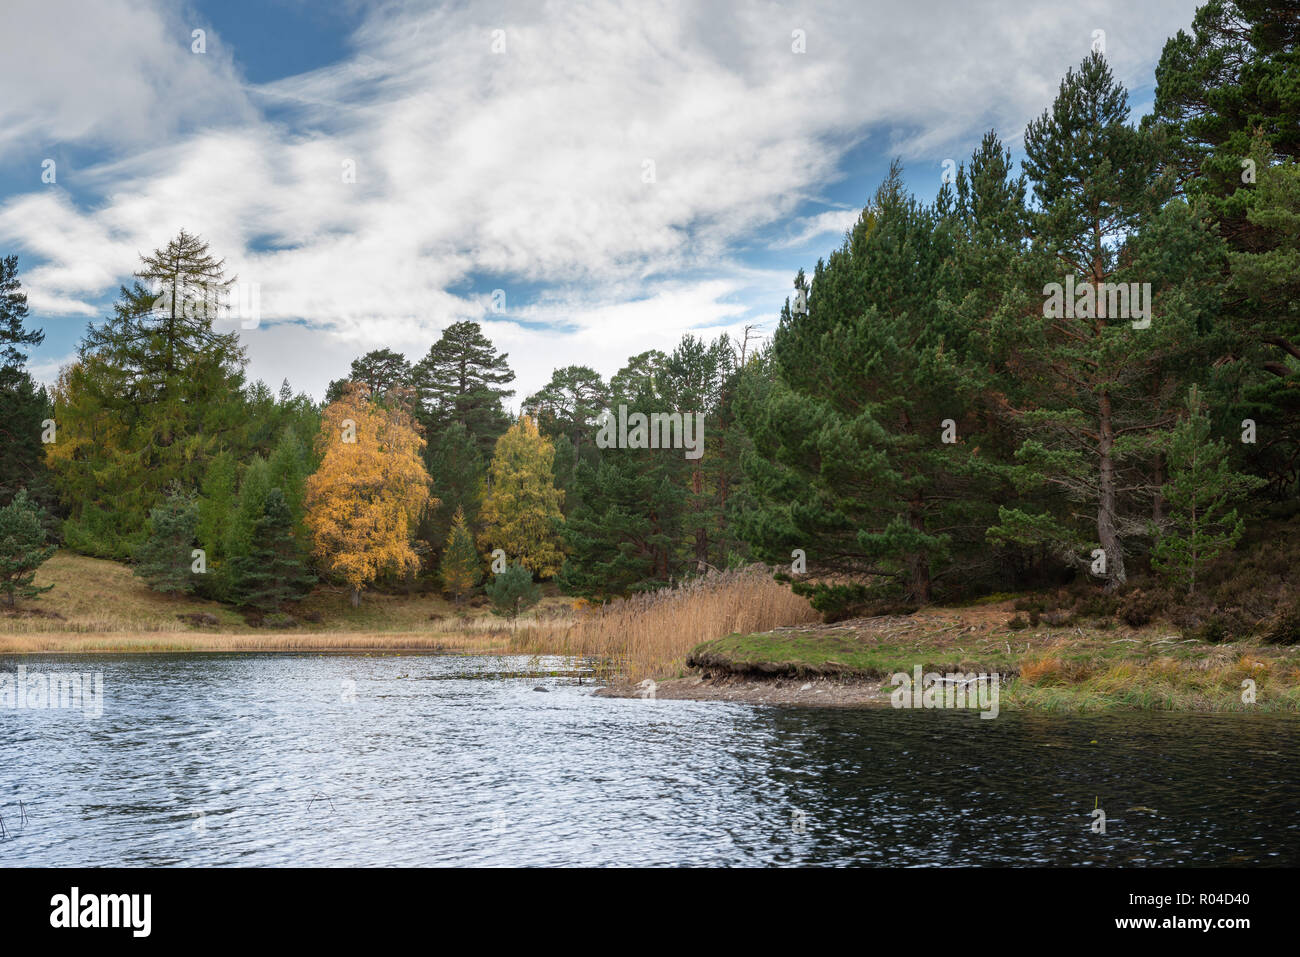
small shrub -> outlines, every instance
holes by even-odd
[[[1096,619],[1106,619],[1115,615],[1119,605],[1119,599],[1114,596],[1094,592],[1090,594],[1085,594],[1078,599],[1074,608],[1076,614],[1081,617]]]
[[[1279,607],[1277,611],[1265,624],[1262,636],[1267,643],[1289,646],[1300,643],[1300,602],[1291,599]]]
[[[495,574],[484,590],[492,603],[492,613],[507,618],[513,623],[524,612],[537,603],[541,597],[540,588],[534,583],[531,571],[520,563],[508,565],[502,572]]]
[[[1120,600],[1116,612],[1119,618],[1129,626],[1137,628],[1148,624],[1162,611],[1165,604],[1164,597],[1157,593],[1135,589]]]
[[[1232,636],[1223,621],[1218,618],[1211,618],[1192,631],[1188,636],[1206,643],[1216,644],[1230,640]]]

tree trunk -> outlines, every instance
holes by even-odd
[[[911,567],[912,591],[915,600],[923,604],[929,604],[932,599],[932,585],[928,557],[925,552],[918,552],[910,556],[909,563]],[[914,500],[913,507],[909,513],[909,519],[913,528],[920,532],[924,532],[924,518],[920,509],[921,500],[919,496]]]
[[[1163,453],[1158,453],[1156,459],[1155,474],[1154,481],[1155,487],[1152,515],[1152,521],[1158,530],[1163,524],[1165,500],[1162,491],[1163,486],[1166,480],[1166,461]]]
[[[361,598],[361,589],[358,587],[353,587],[350,597],[350,603],[353,608],[359,607]]]
[[[1122,547],[1116,527],[1116,483],[1115,468],[1112,452],[1114,440],[1111,399],[1108,392],[1102,392],[1100,397],[1099,448],[1099,501],[1097,521],[1098,538],[1106,557],[1106,592],[1112,592],[1125,583],[1126,579]]]

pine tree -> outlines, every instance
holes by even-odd
[[[796,303],[786,302],[770,355],[776,376],[751,382],[742,390],[738,408],[755,446],[743,462],[756,507],[736,518],[738,530],[764,560],[789,565],[794,549],[804,550],[809,574],[838,576],[866,586],[872,594],[928,603],[936,576],[985,560],[986,547],[972,532],[983,529],[998,465],[983,454],[978,411],[986,385],[982,371],[970,358],[973,336],[957,314],[936,305],[954,293],[944,286],[955,244],[944,207],[923,207],[905,193],[897,163],[838,251],[817,265],[810,284],[801,272],[795,279]],[[817,584],[809,593],[815,606],[831,612],[835,594]]]
[[[612,396],[660,396],[659,382],[668,356],[660,350],[649,350],[629,358],[628,363],[610,378],[609,389]]]
[[[481,560],[475,547],[472,534],[467,526],[463,511],[458,508],[454,515],[451,527],[443,552],[440,571],[444,587],[458,603],[482,581]]]
[[[535,421],[524,414],[497,442],[490,469],[490,488],[483,503],[480,545],[486,552],[500,547],[511,560],[517,560],[538,577],[549,578],[559,571],[564,558],[559,546],[559,528],[563,522],[561,510],[562,493],[554,486],[553,466],[554,448],[550,441],[541,436]]]
[[[23,324],[28,315],[27,295],[21,292],[21,283],[17,277],[17,256],[0,257],[0,368],[19,368],[26,362],[26,354],[21,347],[37,347],[44,341],[43,331],[26,329]]]
[[[699,571],[725,564],[731,546],[725,523],[727,498],[739,476],[732,471],[738,463],[727,447],[728,438],[734,440],[732,396],[738,376],[737,359],[728,336],[724,335],[710,343],[687,333],[665,361],[660,381],[667,412],[703,416],[705,441],[701,436],[701,455],[684,461],[682,478],[687,487],[685,520],[690,551]]]
[[[280,611],[285,602],[298,600],[310,591],[316,579],[308,571],[303,550],[295,535],[295,524],[292,512],[281,489],[275,486],[264,496],[262,512],[253,523],[245,551],[231,560],[231,576],[235,598],[243,605],[268,612]]]
[[[1197,9],[1190,32],[1182,30],[1167,40],[1157,67],[1154,111],[1144,124],[1162,128],[1168,139],[1167,160],[1182,191],[1204,203],[1234,250],[1266,249],[1248,216],[1256,201],[1252,185],[1255,177],[1244,175],[1253,162],[1256,176],[1268,165],[1289,158],[1300,159],[1300,114],[1295,105],[1295,73],[1300,55],[1300,19],[1291,0],[1208,0]]]
[[[1182,193],[1208,213],[1229,248],[1225,294],[1215,320],[1232,333],[1211,361],[1218,372],[1212,403],[1237,421],[1248,418],[1258,422],[1268,439],[1245,449],[1252,469],[1269,480],[1271,493],[1279,502],[1295,498],[1300,482],[1293,464],[1300,455],[1300,308],[1300,137],[1300,111],[1296,105],[1296,76],[1300,61],[1300,19],[1291,0],[1210,0],[1198,7],[1191,28],[1168,39],[1156,69],[1155,111],[1143,122],[1163,135],[1168,145],[1166,160]]]
[[[1167,203],[1173,184],[1160,174],[1157,138],[1128,125],[1127,95],[1102,56],[1095,52],[1068,73],[1052,106],[1025,130],[1025,168],[1041,209],[1034,216],[1034,246],[1021,264],[1024,286],[1042,289],[1042,298],[1011,297],[1014,308],[996,316],[992,331],[1005,362],[1022,383],[1034,385],[1035,396],[1024,406],[1008,401],[1005,408],[1025,438],[1018,451],[1024,487],[1051,485],[1063,492],[1072,507],[1060,513],[1005,507],[989,536],[994,542],[1049,546],[1078,566],[1089,566],[1094,542],[1104,554],[1104,566],[1092,565],[1110,591],[1126,583],[1125,538],[1146,525],[1133,516],[1139,490],[1152,487],[1157,464],[1148,454],[1156,433],[1176,418],[1159,387],[1164,372],[1197,368],[1203,325],[1214,306],[1214,292],[1200,283],[1222,254],[1216,238],[1184,203]],[[1086,524],[1074,517],[1086,511],[1096,516]]]
[[[359,382],[367,386],[372,397],[381,402],[392,389],[406,386],[411,378],[411,367],[403,355],[387,348],[370,351],[351,362],[350,381]]]
[[[53,505],[54,495],[45,461],[44,445],[41,438],[46,420],[52,417],[52,409],[43,386],[39,388],[25,368],[26,348],[39,346],[45,337],[42,331],[23,327],[28,314],[27,299],[17,275],[17,256],[0,257],[0,504],[8,504],[22,488],[41,506]]]
[[[504,354],[498,354],[477,323],[464,321],[448,326],[426,356],[412,368],[411,382],[419,404],[419,413],[429,439],[434,441],[451,422],[459,422],[470,432],[484,457],[490,455],[496,440],[509,427],[509,419],[501,403],[515,392],[505,387],[515,378]]]
[[[555,454],[553,464],[555,485],[562,493],[561,511],[566,520],[581,503],[581,499],[577,485],[577,471],[579,460],[578,451],[566,435],[561,434],[554,438]],[[596,451],[588,446],[588,455]],[[596,454],[592,458],[599,459]]]
[[[683,525],[686,489],[680,478],[682,458],[677,450],[644,450],[608,449],[594,462],[579,462],[576,481],[581,502],[564,522],[564,543],[569,554],[556,580],[564,593],[590,598],[601,598],[661,587],[686,572]]]
[[[47,537],[39,508],[23,490],[18,492],[10,503],[0,509],[0,592],[4,593],[9,607],[14,607],[16,598],[32,598],[50,589],[54,586],[34,586],[36,570],[58,550],[55,546],[46,545]]]
[[[1244,530],[1244,521],[1230,502],[1241,502],[1250,492],[1264,485],[1263,480],[1232,471],[1225,443],[1212,437],[1212,424],[1197,387],[1188,390],[1187,415],[1171,432],[1168,449],[1169,479],[1162,491],[1168,506],[1168,524],[1160,533],[1152,554],[1152,566],[1176,586],[1185,586],[1189,595],[1194,594],[1200,570],[1222,552],[1235,546]]]
[[[487,479],[487,469],[473,437],[465,426],[454,421],[426,447],[426,468],[433,480],[437,503],[426,509],[421,521],[419,537],[441,549],[447,540],[456,512],[461,512],[468,528],[473,529],[477,524]]]
[[[524,400],[524,409],[534,415],[543,434],[553,439],[564,435],[577,450],[592,443],[596,417],[609,403],[609,391],[599,373],[587,366],[571,365],[554,371],[550,381],[545,387]]]
[[[493,613],[509,619],[513,624],[519,616],[537,603],[541,597],[541,590],[533,580],[533,575],[526,567],[519,563],[509,564],[502,572],[493,575],[485,587],[485,591],[491,602]]]
[[[148,535],[135,552],[136,566],[133,573],[145,580],[153,590],[174,594],[188,594],[194,592],[196,586],[193,551],[197,533],[198,507],[193,495],[174,489],[161,505],[151,510]]]

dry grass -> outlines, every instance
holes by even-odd
[[[755,632],[820,620],[807,601],[774,580],[768,571],[757,565],[746,570],[713,573],[676,587],[639,595],[576,612],[569,618],[543,618],[519,628],[514,647],[529,653],[585,656],[596,659],[605,670],[621,674],[634,681],[650,675],[661,676],[682,669],[687,653],[700,642],[739,632]]]
[[[38,572],[37,583],[55,587],[35,601],[24,602],[18,615],[0,617],[0,653],[335,651],[435,651],[490,654],[513,652],[589,656],[613,673],[626,670],[637,678],[677,666],[698,642],[740,631],[759,631],[817,619],[811,608],[762,569],[711,574],[678,587],[594,607],[552,593],[514,628],[484,608],[458,607],[435,595],[389,595],[367,592],[359,609],[351,607],[343,590],[320,588],[297,608],[298,615],[311,614],[315,620],[285,631],[250,627],[237,612],[221,604],[191,597],[177,598],[152,592],[125,565],[60,551]],[[202,612],[217,620],[211,627],[197,627],[177,617]]]
[[[116,630],[97,632],[43,632],[27,634],[0,634],[0,653],[167,652],[282,652],[305,651],[430,651],[482,654],[507,653],[511,648],[509,631],[498,626],[494,629],[480,628],[463,631],[406,633],[396,632],[266,632],[244,633],[203,632],[127,632]]]
[[[235,608],[193,596],[178,597],[154,592],[125,565],[61,550],[37,571],[36,585],[54,587],[34,600],[23,600],[15,612],[0,605],[0,650],[30,649],[37,635],[39,647],[70,647],[76,635],[103,648],[113,634],[122,647],[159,646],[221,650],[224,640],[245,639],[248,647],[268,648],[343,647],[383,634],[380,646],[426,647],[430,642],[448,644],[444,636],[470,634],[468,642],[456,641],[451,644],[478,646],[480,633],[492,632],[500,644],[505,623],[482,607],[458,606],[433,593],[393,594],[367,591],[359,607],[352,608],[345,588],[320,587],[291,610],[300,625],[290,631],[253,628]],[[538,607],[544,615],[571,608],[568,599],[549,593]],[[205,628],[182,616],[210,616],[214,623]]]

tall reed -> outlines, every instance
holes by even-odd
[[[601,670],[619,672],[631,680],[665,674],[681,666],[688,652],[698,643],[734,633],[764,632],[779,627],[818,621],[819,617],[804,598],[794,595],[789,587],[774,580],[761,565],[745,569],[710,573],[670,588],[639,594],[582,610],[564,619],[541,620],[521,625],[514,643],[520,650],[533,653],[577,655],[595,658]]]

